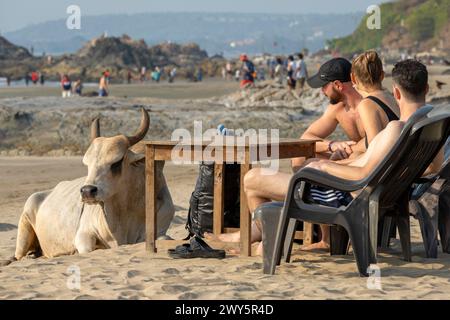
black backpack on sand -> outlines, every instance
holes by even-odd
[[[199,167],[199,174],[194,191],[191,196],[186,228],[190,232],[189,237],[196,235],[202,237],[204,232],[212,232],[213,226],[214,186],[214,163],[202,162]],[[239,199],[240,193],[240,164],[225,164],[224,171],[224,227],[239,227],[240,217],[240,203]]]

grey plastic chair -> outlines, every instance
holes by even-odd
[[[341,179],[311,168],[305,168],[297,172],[291,180],[286,198],[284,203],[270,203],[259,206],[255,213],[261,220],[263,228],[264,262],[264,273],[274,274],[276,265],[280,263],[283,245],[285,249],[285,258],[288,263],[293,239],[294,224],[292,219],[309,222],[337,226],[346,230],[349,236],[360,275],[367,276],[370,263],[376,263],[378,224],[379,218],[388,211],[396,213],[394,217],[399,230],[404,260],[411,261],[410,229],[408,204],[410,189],[413,181],[422,175],[444,143],[450,132],[450,106],[435,108],[425,106],[420,109],[409,119],[393,149],[368,177],[359,181],[352,181]],[[304,202],[304,193],[309,184],[318,185],[348,192],[361,190],[360,194],[346,207],[334,208]]]
[[[411,214],[419,220],[425,252],[427,258],[437,258],[438,254],[438,230],[440,235],[442,250],[445,253],[450,253],[450,163],[450,159],[447,159],[439,173],[433,176],[419,179],[420,184],[413,190],[409,206]]]

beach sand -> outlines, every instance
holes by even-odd
[[[450,255],[439,252],[439,259],[425,259],[417,221],[412,220],[413,262],[406,262],[401,259],[399,241],[395,240],[391,249],[379,255],[380,281],[381,288],[377,286],[377,279],[359,277],[353,255],[331,257],[325,253],[303,253],[295,246],[291,264],[282,263],[274,276],[262,274],[262,257],[227,256],[224,260],[207,259],[173,260],[162,250],[156,254],[147,253],[143,243],[105,250],[98,250],[88,254],[52,258],[26,259],[0,268],[0,299],[446,299],[450,298]],[[0,260],[10,257],[14,252],[18,220],[27,197],[33,192],[53,187],[58,181],[84,176],[86,169],[81,162],[81,157],[0,157],[0,209]],[[171,236],[181,240],[186,234],[184,227],[190,195],[194,187],[197,171],[196,166],[176,166],[169,163],[164,170],[176,208],[176,216],[169,230]],[[73,287],[74,270],[79,270],[80,289]],[[288,163],[283,162],[283,170],[288,170]]]

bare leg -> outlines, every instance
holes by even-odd
[[[329,250],[330,246],[330,241],[329,226],[325,225],[320,225],[322,237],[320,242],[314,243],[310,245],[304,246],[303,245],[300,249],[304,251],[317,250]]]
[[[316,153],[315,158],[306,159],[305,157],[295,158],[294,157],[291,161],[291,165],[293,172],[295,172],[299,170],[301,168],[305,166],[309,163],[314,161],[326,159],[329,159],[331,155],[331,154],[327,152],[325,153]]]
[[[253,212],[259,205],[272,201],[270,200],[283,201],[286,195],[290,179],[293,175],[262,168],[253,168],[245,175],[244,182],[244,186],[250,212]],[[205,238],[211,240],[218,240],[226,242],[240,242],[240,232],[238,232],[226,234],[222,234],[217,236],[209,233],[204,234]],[[252,227],[251,242],[259,241],[262,239],[260,230],[256,226],[254,221]]]

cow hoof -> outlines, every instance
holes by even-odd
[[[4,260],[0,260],[0,266],[6,266],[17,260],[15,257],[11,257],[10,259]]]

